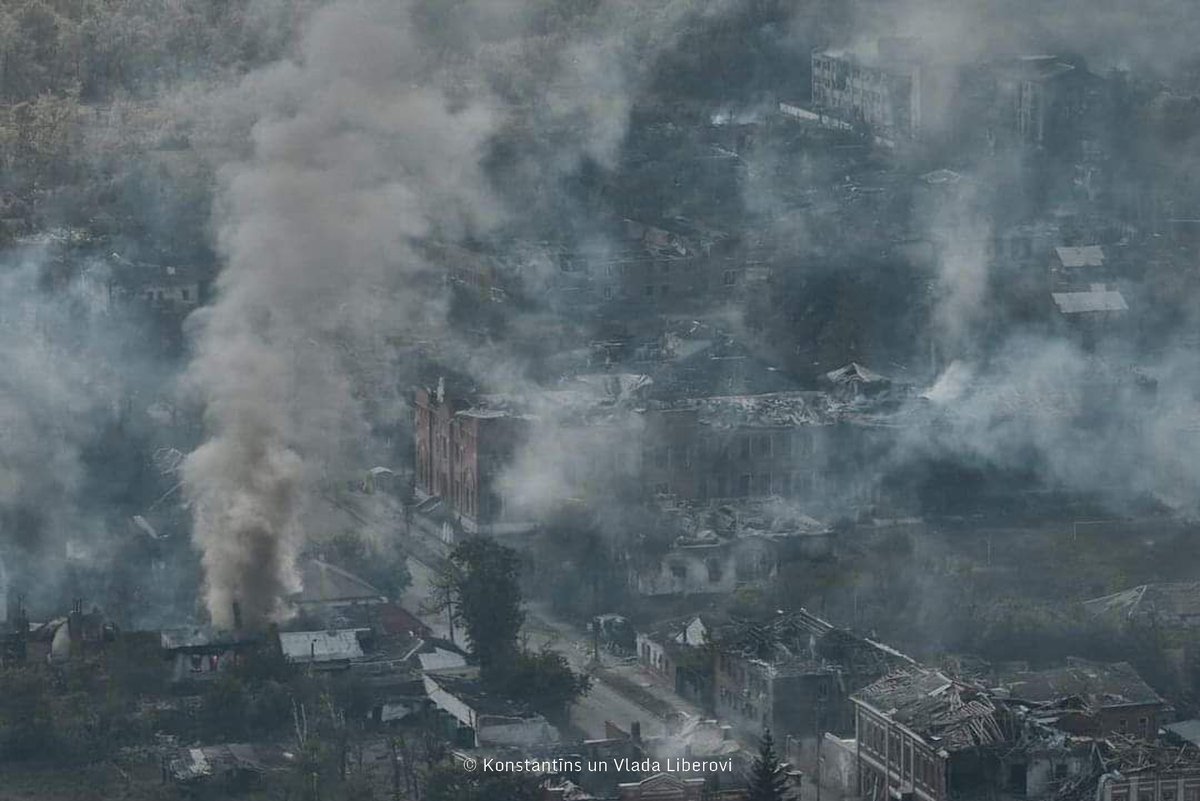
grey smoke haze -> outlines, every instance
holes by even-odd
[[[622,37],[630,30],[652,44],[693,7],[670,1],[638,12],[649,25],[631,27],[614,4],[580,20],[584,34],[569,33],[537,50],[516,24],[538,4],[431,3],[346,0],[314,11],[293,58],[247,77],[228,101],[229,114],[252,113],[249,157],[223,169],[217,210],[218,246],[225,261],[214,304],[194,319],[195,353],[186,381],[205,402],[209,439],[189,456],[184,473],[206,576],[206,600],[214,624],[230,625],[233,600],[239,600],[249,625],[279,616],[282,598],[296,588],[295,558],[303,542],[305,507],[323,483],[356,465],[368,443],[353,366],[362,347],[383,337],[453,339],[441,321],[438,296],[420,289],[430,269],[412,243],[423,238],[451,241],[486,235],[506,214],[481,168],[491,136],[514,128],[537,147],[517,168],[552,198],[555,180],[585,159],[609,160],[623,133],[629,102],[622,76],[637,63]],[[516,70],[511,86],[534,92],[536,110],[530,122],[521,108],[503,105],[493,89]],[[526,74],[531,55],[554,70]]]
[[[1195,63],[1194,46],[1200,23],[1187,0],[1100,0],[1091,3],[1078,0],[906,0],[896,3],[883,0],[866,0],[854,4],[852,35],[848,41],[830,43],[838,46],[864,47],[880,36],[919,37],[932,52],[949,61],[965,61],[1002,54],[1072,50],[1087,57],[1094,70],[1104,71],[1116,67],[1164,74]]]
[[[459,2],[346,0],[312,11],[291,58],[248,76],[217,107],[229,118],[205,123],[220,131],[247,131],[241,158],[221,171],[217,242],[225,264],[215,304],[194,319],[195,355],[187,382],[206,402],[209,440],[189,457],[185,477],[206,572],[208,609],[215,623],[228,625],[232,600],[239,599],[250,623],[280,615],[280,599],[297,586],[293,563],[305,537],[305,507],[324,484],[359,466],[373,447],[362,398],[401,384],[401,363],[388,342],[432,340],[461,355],[462,366],[492,390],[520,387],[530,365],[502,347],[462,347],[447,326],[435,268],[413,242],[485,240],[502,225],[550,226],[574,211],[557,184],[586,162],[614,166],[635,103],[658,53],[685,46],[687,24],[717,24],[741,3],[596,3],[574,13],[529,0]],[[1156,43],[1160,18],[1188,16],[1177,3],[1160,3],[1144,15],[1130,3],[1030,5],[1027,25],[1008,3],[860,4],[846,41],[804,43],[852,46],[879,34],[918,34],[947,57],[971,58],[1046,43],[1130,54],[1129,58],[1175,66],[1191,56],[1177,27]],[[940,211],[937,226],[954,230],[941,260],[937,328],[948,353],[974,356],[990,297],[979,249],[992,231],[988,215],[952,206]],[[539,433],[509,483],[534,506],[559,493],[562,476],[545,457],[558,427],[552,423]],[[767,192],[752,193],[764,212],[772,210],[773,164],[750,176]],[[810,232],[785,218],[776,228],[798,250]],[[985,431],[995,428],[995,411],[985,405],[970,417]],[[1039,356],[1024,367],[1054,372],[1062,367]],[[946,447],[972,450],[973,428]],[[1065,430],[1048,423],[1028,430],[1056,436]],[[824,175],[829,165],[813,164],[800,175]],[[1012,459],[992,437],[995,459]],[[1137,22],[1132,38],[1120,32],[1128,22]],[[488,175],[492,167],[505,177],[499,186]],[[497,157],[497,142],[512,145]]]
[[[10,575],[32,603],[56,602],[70,544],[95,566],[107,557],[107,522],[87,487],[84,453],[105,427],[114,423],[120,413],[120,399],[130,385],[110,367],[119,353],[87,304],[87,291],[77,278],[53,294],[41,287],[50,241],[15,248],[0,263],[0,554],[9,558]]]

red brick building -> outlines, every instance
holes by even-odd
[[[466,529],[475,530],[504,519],[504,504],[496,489],[496,480],[528,433],[530,420],[501,408],[490,408],[447,396],[442,386],[436,389],[418,388],[415,398],[415,487],[419,497],[441,497],[452,512],[458,515]]]
[[[850,697],[855,707],[857,754],[858,795],[865,801],[911,800],[916,801],[946,801],[987,783],[989,747],[1004,743],[1005,738],[995,706],[987,696],[934,670],[912,668],[880,679]]]
[[[1034,705],[1060,704],[1063,708],[1056,726],[1074,734],[1101,737],[1113,734],[1130,735],[1149,741],[1156,739],[1161,725],[1167,722],[1168,704],[1147,684],[1129,663],[1100,663],[1079,659],[1069,659],[1066,666],[1038,671],[1023,671],[997,676],[1000,696],[1008,700]]]

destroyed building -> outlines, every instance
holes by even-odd
[[[1068,787],[1061,797],[1075,799],[1086,797],[1102,801],[1195,801],[1200,798],[1200,750],[1193,745],[1178,746],[1147,743],[1122,736],[1114,736],[1106,740],[1097,751],[1097,762],[1089,781],[1076,787]]]
[[[182,748],[164,758],[163,773],[177,785],[194,796],[222,798],[264,787],[295,765],[296,756],[283,748],[260,744],[231,743]]]
[[[1012,739],[1012,727],[1005,714],[982,690],[958,682],[935,670],[913,667],[886,676],[852,694],[858,750],[857,768],[858,794],[869,801],[911,797],[933,801],[986,796],[989,788],[995,785],[999,750]]]
[[[1113,734],[1130,735],[1146,741],[1154,741],[1169,714],[1168,705],[1138,674],[1129,663],[1099,663],[1072,658],[1066,666],[1035,671],[1004,672],[996,676],[996,697],[1033,706],[1056,707],[1059,713],[1048,721],[1056,727],[1074,734],[1101,737]]]
[[[247,653],[263,644],[265,637],[264,633],[235,630],[223,631],[204,626],[163,630],[160,635],[161,648],[165,659],[169,662],[169,674],[171,681],[176,683],[212,680],[244,661]]]
[[[710,616],[694,615],[658,625],[646,631],[639,631],[636,636],[636,647],[639,666],[682,697],[697,703],[704,709],[713,708],[714,668],[710,637],[716,623]]]
[[[612,375],[599,382],[588,381],[586,376],[557,389],[533,389],[523,394],[447,394],[443,380],[434,389],[419,387],[414,395],[417,511],[426,522],[441,513],[447,526],[469,533],[503,534],[530,530],[536,521],[530,520],[526,510],[514,508],[500,481],[524,447],[530,446],[538,427],[556,426],[557,437],[577,440],[561,476],[565,481],[562,501],[568,501],[570,492],[586,492],[590,483],[609,484],[622,476],[637,474],[638,454],[631,440],[626,454],[618,446],[629,427],[629,404],[646,382],[642,376]],[[592,457],[601,452],[608,458],[599,460]]]
[[[847,735],[855,729],[851,694],[900,666],[913,664],[910,659],[899,652],[836,627],[805,610],[781,614],[763,623],[739,622],[720,629],[715,633],[715,707],[717,715],[751,737],[768,728],[780,737],[791,736],[802,742],[805,757],[814,754],[816,742],[827,732]]]
[[[1200,629],[1200,582],[1173,582],[1146,584],[1083,602],[1083,606],[1086,612],[1095,617],[1121,626],[1140,627],[1155,627],[1161,629],[1181,630]]]
[[[854,50],[829,50],[814,53],[812,57],[812,102],[815,109],[832,115],[847,123],[864,126],[878,136],[893,142],[915,139],[928,129],[935,129],[945,123],[947,89],[953,85],[954,71],[951,66],[939,64],[921,52],[917,40],[891,37],[879,39]]]
[[[739,589],[759,587],[777,575],[781,566],[796,561],[829,557],[834,551],[835,536],[829,526],[799,511],[795,506],[776,498],[738,500],[711,507],[700,502],[661,500],[651,527],[625,555],[630,591],[643,596],[652,596],[729,593]]]
[[[763,395],[700,398],[663,404],[646,412],[649,440],[646,482],[657,491],[695,500],[755,497],[778,495],[805,498],[820,493],[823,474],[818,470],[836,418],[825,396],[814,391]]]

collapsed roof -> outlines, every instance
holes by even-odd
[[[978,688],[953,680],[939,671],[915,667],[888,674],[854,694],[851,698],[914,731],[932,746],[951,752],[982,746],[999,745],[1007,740],[1000,711],[985,692]]]
[[[736,621],[718,630],[713,638],[723,653],[732,654],[767,666],[777,675],[851,672],[880,674],[904,665],[914,664],[910,658],[896,651],[837,627],[802,608],[794,612],[780,613],[767,622]]]

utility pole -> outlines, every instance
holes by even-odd
[[[816,743],[816,767],[814,779],[816,790],[816,801],[821,801],[822,765],[821,746],[822,742],[821,721],[824,704],[822,700],[818,700],[816,708],[816,713],[814,721],[815,725]]]

